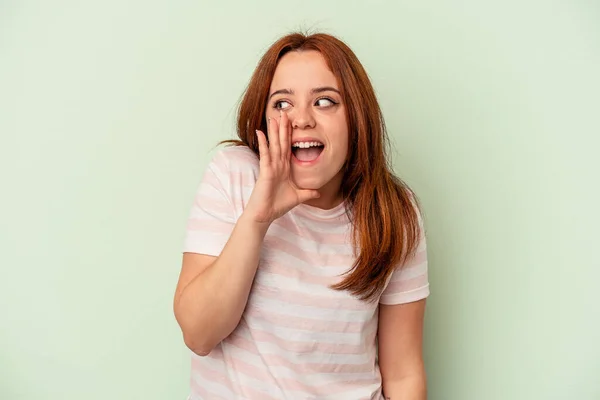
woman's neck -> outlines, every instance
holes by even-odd
[[[344,200],[340,190],[341,186],[342,178],[342,174],[340,173],[331,180],[320,189],[318,190],[320,194],[319,198],[310,200],[304,203],[310,206],[315,207],[326,210],[335,208],[337,206]]]

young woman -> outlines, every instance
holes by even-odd
[[[259,62],[241,104],[237,124],[238,141],[219,150],[210,163],[199,186],[188,224],[181,272],[174,300],[174,311],[187,346],[192,350],[191,399],[274,399],[376,399],[425,400],[426,382],[422,354],[422,337],[425,300],[429,293],[425,237],[416,197],[406,185],[392,173],[386,153],[387,140],[383,118],[368,76],[353,52],[342,41],[326,34],[291,34],[274,43]]]

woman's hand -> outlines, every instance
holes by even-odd
[[[259,144],[260,162],[259,176],[245,211],[249,216],[257,222],[269,224],[286,213],[299,204],[319,197],[319,192],[315,190],[301,190],[293,182],[291,176],[291,127],[286,112],[280,112],[280,120],[270,119],[267,125],[268,129],[269,145],[264,133],[258,130],[256,132]]]

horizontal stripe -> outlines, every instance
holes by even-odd
[[[325,303],[304,294],[285,292],[278,289],[261,286],[254,288],[248,302],[248,307],[257,308],[267,312],[280,312],[284,309],[286,315],[293,318],[298,317],[308,316],[322,322],[328,322],[332,320],[332,317],[340,321],[353,321],[362,323],[371,319],[377,313],[377,307],[376,303],[365,303],[358,300],[355,301],[362,303],[350,308],[347,301],[332,302],[327,298]]]
[[[268,298],[276,300],[284,304],[291,304],[300,306],[319,307],[325,310],[339,310],[342,308],[348,312],[354,311],[367,310],[372,308],[374,304],[360,301],[350,303],[341,299],[333,299],[329,293],[322,295],[314,293],[309,294],[285,287],[283,288],[267,286],[255,281],[252,291],[252,296],[258,296],[261,298]]]
[[[321,362],[313,362],[303,359],[298,362],[296,362],[284,353],[280,352],[264,352],[258,353],[255,346],[251,340],[245,338],[240,334],[236,334],[222,345],[227,348],[229,358],[237,357],[245,360],[251,364],[256,368],[263,368],[265,362],[268,366],[270,371],[275,378],[283,377],[292,378],[290,377],[300,376],[312,379],[322,376],[328,380],[332,378],[328,374],[335,374],[333,378],[346,379],[353,379],[362,376],[372,376],[375,358],[359,363],[351,363],[351,358],[347,357],[336,362],[325,363]]]
[[[267,326],[280,327],[293,329],[297,331],[325,331],[328,333],[361,333],[365,327],[365,322],[368,323],[368,321],[355,321],[333,320],[329,321],[316,319],[309,317],[300,317],[283,313],[279,313],[268,309],[266,313],[263,308],[255,307],[250,307],[245,314],[247,318],[253,321],[260,321],[262,325]]]
[[[283,253],[288,256],[292,256],[298,260],[313,265],[329,265],[333,266],[346,265],[350,266],[353,262],[352,249],[347,249],[345,253],[335,252],[322,252],[318,253],[310,250],[301,248],[294,243],[286,240],[280,237],[270,235],[264,238],[263,245],[265,249],[263,253],[264,258],[276,257]]]
[[[272,350],[280,352],[280,354],[292,353],[296,356],[304,355],[321,357],[326,354],[329,357],[335,357],[335,355],[344,355],[355,356],[363,362],[370,357],[364,351],[374,340],[376,333],[373,333],[371,338],[365,337],[357,344],[331,343],[312,341],[312,342],[292,340],[288,338],[283,338],[258,326],[252,326],[251,322],[247,322],[248,329],[251,340],[267,352]],[[231,336],[236,337],[238,331],[234,331]]]
[[[390,282],[390,283],[387,289],[387,292],[397,293],[402,292],[408,292],[416,288],[420,288],[428,284],[428,280],[427,275],[422,274],[416,277],[404,280],[398,280]]]
[[[188,221],[187,229],[189,234],[195,234],[199,237],[196,239],[202,238],[203,234],[207,238],[206,230],[211,230],[211,236],[215,234],[225,234],[229,236],[235,224],[228,221],[211,219],[205,218],[193,218]]]
[[[323,248],[327,251],[333,252],[337,249],[341,249],[346,250],[347,245],[352,241],[352,233],[347,224],[341,224],[335,229],[331,229],[327,232],[316,232],[312,229],[305,227],[297,226],[292,218],[287,218],[285,216],[275,221],[269,229],[269,235],[280,237],[292,242],[297,241],[298,245],[303,248],[308,246],[309,247]]]

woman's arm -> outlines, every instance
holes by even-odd
[[[184,253],[180,276],[174,299],[174,313],[182,331],[186,346],[199,355],[206,355],[236,328],[244,311],[258,264],[260,249],[269,224],[258,223],[242,216],[238,221],[228,241],[219,257],[190,253]]]
[[[392,305],[380,304],[378,337],[379,349],[379,364],[382,376],[384,396],[386,400],[426,400],[427,396],[426,383],[426,377],[422,353],[424,313],[426,299],[404,304]]]
[[[318,191],[298,189],[292,182],[290,165],[291,155],[290,135],[292,130],[286,114],[282,112],[280,120],[270,119],[268,132],[269,144],[264,133],[257,131],[260,152],[259,175],[249,200],[242,214],[237,221],[227,242],[217,257],[189,252],[184,254],[181,272],[174,299],[174,313],[181,328],[186,345],[197,354],[206,355],[235,329],[239,322],[247,303],[253,280],[257,270],[260,252],[266,232],[271,223],[302,202],[319,197]],[[196,240],[208,240],[211,234],[210,229],[212,213],[204,213],[204,217],[199,222],[207,227]],[[205,207],[210,208],[215,200],[227,203],[228,197],[216,200],[209,196],[201,196],[197,200]]]

